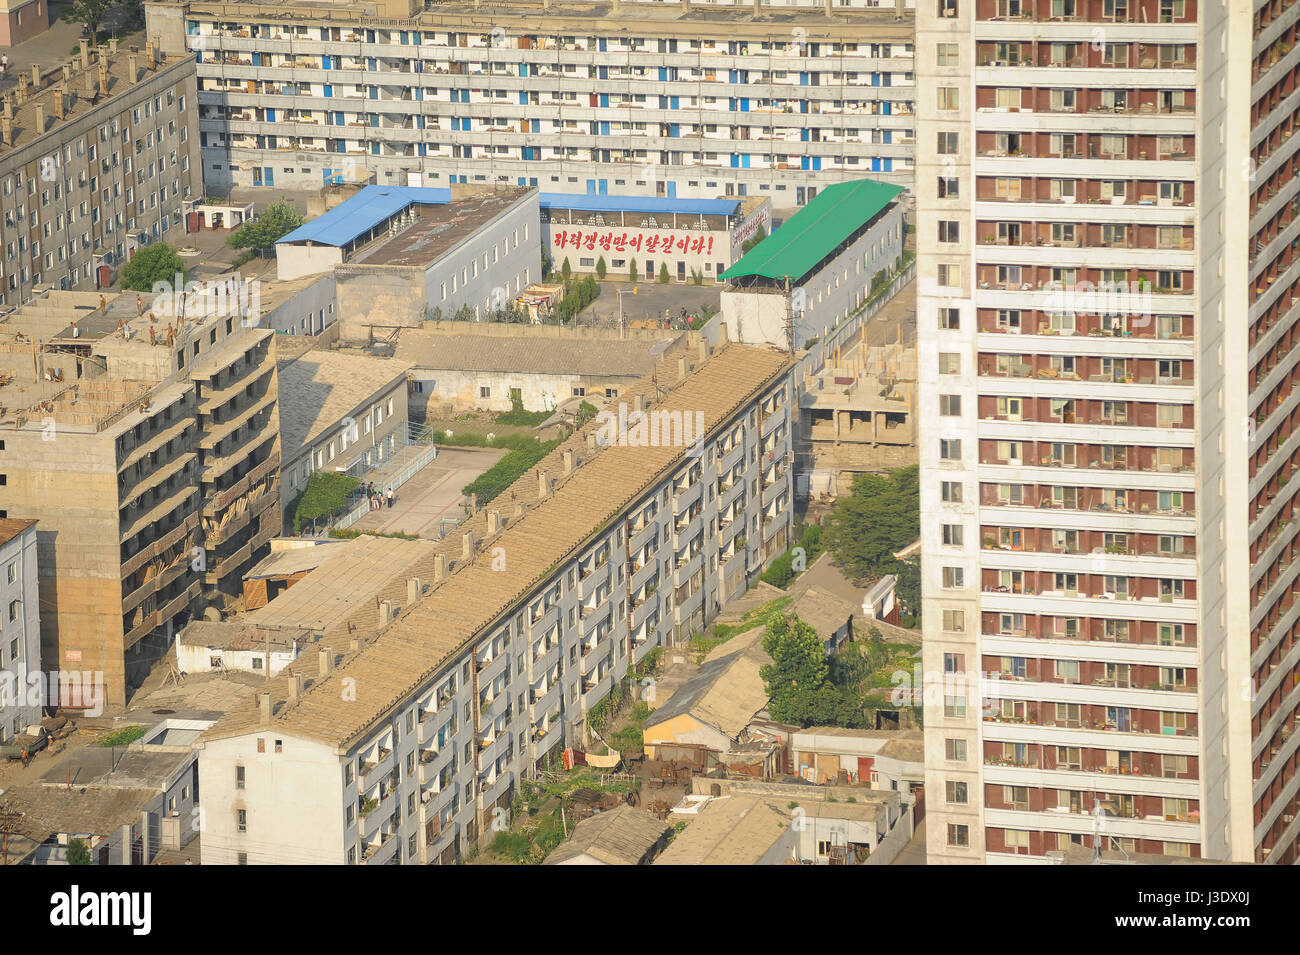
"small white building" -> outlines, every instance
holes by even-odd
[[[723,323],[728,340],[752,344],[768,344],[794,350],[806,348],[867,304],[876,275],[892,276],[900,264],[904,246],[902,188],[870,180],[859,180],[826,187],[807,205],[720,276],[729,282],[721,297]]]
[[[230,622],[194,621],[176,635],[175,642],[178,669],[183,673],[200,673],[231,670],[260,675],[275,675],[300,655],[303,648],[313,643],[313,632],[309,629],[284,626],[261,626]]]

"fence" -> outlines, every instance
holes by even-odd
[[[359,457],[344,470],[348,475],[360,481],[362,485],[352,492],[340,515],[328,525],[332,529],[343,530],[352,526],[370,512],[370,501],[364,487],[370,483],[383,490],[399,488],[437,457],[437,449],[428,430],[408,422],[406,430],[394,432],[394,438],[400,438],[384,457],[371,465],[367,454]]]

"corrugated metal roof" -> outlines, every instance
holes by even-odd
[[[806,274],[857,229],[877,215],[902,192],[902,187],[865,179],[825,187],[817,196],[780,228],[771,234],[719,277],[726,279],[747,276],[799,279]]]
[[[444,204],[451,201],[451,189],[369,185],[346,201],[281,238],[277,244],[311,241],[328,246],[343,246],[412,204]]]
[[[677,198],[601,195],[574,193],[544,193],[540,193],[540,205],[543,210],[552,209],[599,212],[619,212],[703,215],[732,215],[740,204],[740,199],[681,199]]]

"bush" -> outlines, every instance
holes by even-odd
[[[109,732],[100,737],[96,742],[98,746],[106,748],[129,745],[145,735],[145,728],[141,726],[130,726],[122,729]]]
[[[665,263],[661,263],[661,265],[658,276],[658,284],[669,284],[669,274]]]
[[[597,261],[595,269],[598,280],[604,280],[607,272],[607,266],[604,258],[602,255]]]
[[[286,199],[282,199],[267,208],[254,219],[244,222],[227,237],[226,242],[231,249],[247,249],[260,250],[273,247],[277,240],[302,225],[303,218]]]
[[[571,266],[568,258],[566,257],[563,261],[561,269],[561,275],[566,284],[569,280],[571,278],[572,272]]]
[[[69,841],[67,852],[67,864],[71,866],[86,866],[91,864],[91,856],[89,848],[85,842],[80,839],[75,838]]]
[[[485,472],[464,488],[462,492],[465,496],[476,495],[480,504],[485,504],[501,494],[559,444],[559,440],[547,442],[530,442],[533,446],[511,451]]]
[[[638,271],[635,259],[632,259],[629,264],[629,280],[635,283],[638,279]]]
[[[292,525],[295,533],[300,533],[303,524],[335,513],[346,505],[351,494],[361,483],[358,479],[339,472],[315,471],[310,475],[307,485],[291,503]]]

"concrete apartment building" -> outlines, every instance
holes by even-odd
[[[440,3],[425,11],[417,0],[369,0],[363,3],[146,2],[147,32],[166,52],[199,57],[205,181],[219,192],[240,186],[312,187],[368,169],[381,185],[441,186],[453,182],[518,184],[553,191],[712,198],[721,195],[769,195],[777,209],[801,205],[823,186],[863,173],[909,184],[912,152],[912,2],[763,3],[563,2],[500,4]]]
[[[0,745],[25,731],[28,726],[40,723],[44,697],[31,698],[28,675],[41,672],[39,591],[38,586],[36,521],[14,517],[0,518],[0,680]]]
[[[316,470],[345,470],[355,476],[386,460],[406,442],[408,423],[408,373],[412,365],[408,361],[314,349],[279,367],[282,468],[281,511],[285,512]]]
[[[109,707],[122,707],[128,692],[169,645],[172,632],[209,606],[222,607],[241,590],[242,573],[268,551],[267,541],[279,531],[279,437],[274,332],[246,326],[242,315],[209,310],[192,296],[180,325],[139,317],[134,295],[122,295],[110,303],[96,293],[51,291],[0,322],[0,458],[6,512],[37,518],[43,659],[48,668],[62,667],[103,673]]]
[[[829,186],[719,277],[728,283],[721,296],[721,318],[730,340],[755,344],[770,344],[792,351],[806,348],[843,324],[866,304],[877,273],[892,274],[904,251],[904,226],[900,187],[868,180],[858,180]]]
[[[1216,5],[1179,0],[938,0],[917,10],[919,335],[924,599],[929,860],[933,862],[1043,862],[1047,853],[1085,847],[1280,864],[1296,862],[1298,666],[1296,586],[1294,341],[1300,291],[1294,263],[1299,160],[1294,139],[1297,8],[1284,0]],[[982,695],[967,674],[992,674]]]
[[[626,400],[650,421],[702,413],[706,428],[698,457],[671,443],[600,446],[593,421],[446,541],[438,542],[431,568],[406,580],[405,600],[381,601],[379,626],[339,631],[353,639],[348,653],[325,637],[313,659],[298,660],[268,684],[256,707],[230,714],[200,740],[200,779],[207,819],[203,863],[405,864],[453,861],[484,833],[495,806],[508,806],[517,780],[547,754],[583,739],[586,713],[648,652],[692,635],[787,546],[792,514],[789,470],[793,362],[779,351],[727,345],[706,359],[666,361],[678,374],[641,382]],[[294,599],[311,575],[280,597]],[[723,587],[738,569],[739,588]]]
[[[0,307],[23,304],[44,288],[93,289],[112,285],[119,267],[140,247],[168,237],[174,227],[184,234],[183,203],[202,194],[194,61],[180,52],[165,58],[150,43],[143,52],[118,50],[116,41],[53,70],[17,74],[18,85],[4,95],[0,125],[0,210],[4,259],[0,259]]]

